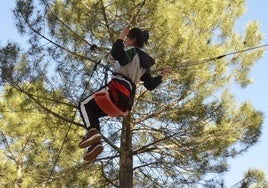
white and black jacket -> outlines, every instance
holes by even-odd
[[[143,81],[146,89],[151,90],[155,89],[162,81],[162,77],[160,75],[155,77],[152,76],[150,72],[150,68],[155,62],[153,58],[151,57],[146,53],[140,49],[138,48],[133,48],[135,47],[125,49],[124,45],[123,40],[119,39],[117,39],[117,41],[113,44],[111,52],[112,57],[117,61],[114,66],[113,73],[122,75],[127,78],[133,83],[135,84],[140,81]]]

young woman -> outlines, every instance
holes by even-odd
[[[114,104],[122,111],[130,110],[133,104],[136,86],[136,82],[142,81],[146,89],[151,90],[155,89],[162,81],[162,77],[172,70],[169,67],[165,68],[158,76],[152,77],[150,73],[150,68],[156,62],[147,54],[141,50],[147,42],[149,38],[149,33],[138,28],[131,28],[127,25],[122,31],[119,37],[112,47],[111,54],[113,58],[117,61],[114,66],[112,78],[108,84],[109,94]],[[103,148],[101,141],[102,136],[100,132],[99,118],[107,115],[97,104],[95,100],[91,95],[81,102],[79,106],[82,118],[88,130],[82,141],[78,144],[80,148],[88,148],[87,152],[83,158],[86,161],[90,162],[96,159],[97,156],[102,152]]]

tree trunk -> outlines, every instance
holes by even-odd
[[[16,178],[14,187],[17,188],[21,188],[22,186],[21,187],[22,181],[22,165],[17,165],[17,178]]]
[[[133,186],[133,165],[132,146],[132,129],[130,123],[130,117],[131,117],[130,113],[125,117],[124,118],[122,128],[121,140],[120,155],[120,162],[119,181],[119,187],[122,188],[132,188]]]

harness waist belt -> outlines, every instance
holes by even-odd
[[[132,81],[130,79],[123,75],[118,73],[113,73],[112,79],[115,78],[123,81],[129,85],[130,90],[134,89],[133,88],[134,83],[132,83]]]

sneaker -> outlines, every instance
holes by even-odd
[[[95,143],[99,142],[102,137],[102,136],[98,130],[95,128],[93,128],[89,130],[87,134],[83,137],[83,140],[79,143],[79,147],[82,148],[86,148],[91,145]]]
[[[92,146],[88,148],[87,152],[83,158],[85,161],[90,162],[94,161],[99,154],[103,151],[103,146],[101,142],[98,142],[92,145]]]

